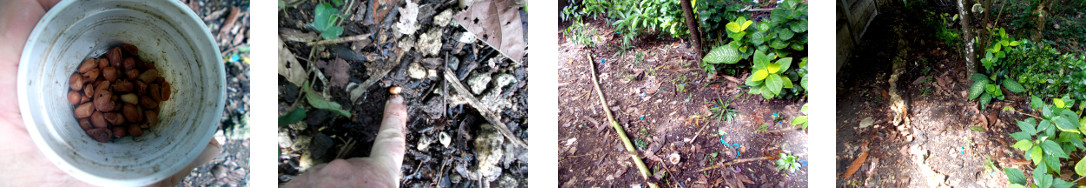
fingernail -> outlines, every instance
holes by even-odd
[[[393,104],[402,104],[403,102],[403,97],[399,95],[392,95],[388,101],[388,103]]]

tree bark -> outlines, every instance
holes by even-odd
[[[966,7],[966,0],[957,0],[959,12],[961,16],[962,36],[964,40],[966,66],[967,74],[964,74],[967,78],[977,72],[975,49],[975,42],[970,24],[970,20],[971,16],[969,14],[971,7]]]
[[[689,37],[693,47],[697,55],[698,60],[701,60],[703,55],[700,37],[700,30],[696,21],[694,17],[694,13],[692,7],[691,0],[679,0],[684,14],[684,17],[690,37]]]

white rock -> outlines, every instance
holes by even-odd
[[[493,125],[487,124],[482,124],[477,137],[475,138],[474,143],[477,162],[476,172],[478,173],[481,179],[487,182],[491,182],[498,179],[501,174],[502,170],[498,165],[502,160],[503,156],[502,146],[504,142],[504,138],[496,129]]]
[[[430,31],[419,36],[419,40],[417,42],[416,48],[425,56],[430,56],[437,55],[441,48],[441,32],[439,28],[434,28],[430,30]]]
[[[427,70],[427,78],[431,80],[437,80],[439,77],[438,72],[434,69],[431,69]]]
[[[425,136],[421,136],[418,141],[416,150],[417,149],[419,151],[427,151],[428,148],[432,141],[429,137]]]
[[[475,41],[476,40],[476,36],[472,33],[468,32],[461,32],[457,38],[459,43],[471,43]]]
[[[470,76],[469,76],[467,80],[469,88],[474,94],[480,94],[485,90],[487,89],[487,84],[491,81],[491,77],[489,73],[475,73]]]
[[[426,69],[421,66],[422,65],[416,62],[414,62],[409,64],[408,71],[408,76],[415,79],[421,79],[426,77],[427,73]]]
[[[501,74],[495,75],[493,79],[495,80],[494,84],[497,92],[501,92],[501,88],[503,88],[517,82],[516,77],[510,74]]]
[[[434,20],[434,24],[443,27],[447,26],[452,19],[452,17],[453,13],[451,9],[448,9],[440,13],[433,18]]]

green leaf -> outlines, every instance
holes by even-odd
[[[792,82],[791,79],[786,76],[782,76],[781,78],[783,83],[782,82],[783,88],[787,88],[790,89],[794,87]]]
[[[332,1],[335,5],[336,6],[342,6],[343,2],[343,0],[332,0]]]
[[[310,88],[308,83],[304,83],[304,87],[306,94],[307,102],[312,106],[316,108],[331,111],[349,118],[352,115],[348,111],[341,109],[340,104],[330,101],[324,98],[318,94]]]
[[[798,21],[792,24],[791,24],[790,28],[792,32],[799,33],[806,32],[808,28],[807,24],[807,20],[798,20]]]
[[[1038,173],[1034,172],[1034,179],[1038,187],[1039,188],[1050,188],[1053,182],[1053,177],[1051,174],[1043,173]]]
[[[781,66],[779,71],[777,72],[780,73],[787,71],[790,66],[790,65],[792,62],[792,58],[790,57],[785,57],[778,59],[775,64],[779,64]]]
[[[754,79],[754,81],[760,81],[764,79],[769,75],[768,72],[764,69],[760,69],[753,73],[751,77],[755,78]]]
[[[331,25],[329,25],[335,14],[337,14],[339,10],[326,3],[320,3],[315,7],[314,14],[314,20],[313,25],[316,29],[320,31],[324,31],[328,29]]]
[[[783,82],[778,74],[770,74],[766,79],[766,85],[771,92],[775,95],[779,94],[781,89],[783,86]]]
[[[740,60],[740,56],[738,50],[732,45],[723,45],[715,48],[710,51],[702,60],[707,63],[718,64],[722,63],[727,64],[732,64],[736,63]]]
[[[1060,174],[1061,173],[1060,162],[1059,158],[1048,156],[1044,159],[1045,166],[1046,164],[1048,168],[1049,169],[1053,172],[1055,172],[1058,174]]]
[[[1024,174],[1021,170],[1014,168],[1004,168],[1004,171],[1009,181],[1014,184],[1026,184],[1027,179],[1026,178]]]
[[[1055,108],[1065,108],[1065,104],[1063,100],[1058,98],[1054,98],[1053,100],[1053,104],[1057,107]]]
[[[1052,186],[1052,187],[1059,188],[1069,188],[1075,185],[1075,184],[1068,182],[1058,178],[1054,178],[1054,180]]]
[[[280,127],[295,123],[305,118],[306,116],[306,112],[305,108],[301,107],[296,107],[295,109],[288,113],[278,117],[278,123]]]
[[[777,71],[780,71],[781,67],[781,65],[776,63],[772,63],[768,65],[767,69],[770,74],[780,73]]]
[[[988,81],[987,79],[984,79],[979,81],[975,81],[969,91],[969,99],[972,100],[976,99],[978,97],[983,93]]]
[[[1041,143],[1041,147],[1042,147],[1044,152],[1050,155],[1052,155],[1058,157],[1064,158],[1068,157],[1068,154],[1064,153],[1063,149],[1056,143],[1050,140],[1046,140]]]
[[[985,132],[985,129],[983,127],[979,126],[972,126],[969,128],[975,131],[981,132]]]
[[[1035,109],[1040,109],[1044,105],[1042,101],[1039,97],[1035,96],[1031,96],[1031,103],[1030,101],[1031,107],[1033,107]]]
[[[1021,140],[1020,140],[1013,145],[1012,144],[1012,148],[1015,148],[1023,151],[1027,151],[1033,147],[1031,140],[1025,139]]]
[[[982,108],[983,110],[983,107],[990,103],[991,99],[993,98],[991,94],[989,93],[986,93],[982,94],[979,101],[980,105]]]
[[[795,118],[794,118],[792,122],[790,123],[793,125],[797,125],[805,123],[808,121],[807,116],[800,116]]]
[[[777,31],[779,38],[782,40],[787,40],[791,39],[794,36],[795,32],[794,34],[791,30],[785,29],[781,29]]]
[[[1022,131],[1029,135],[1035,135],[1037,131],[1036,126],[1037,125],[1034,119],[1033,118],[1029,118],[1024,121],[1017,121],[1019,127],[1021,131]]]
[[[741,27],[739,23],[733,22],[729,22],[726,26],[727,30],[733,33],[737,33],[741,31]]]
[[[755,51],[753,59],[753,64],[755,69],[764,69],[769,63],[771,59],[766,55],[764,51],[758,50],[760,51]]]
[[[1026,187],[1020,184],[1010,184],[1009,186],[1008,184],[1006,188],[1026,188]]]
[[[765,34],[763,31],[760,31],[756,32],[751,35],[751,42],[755,45],[760,45],[764,43],[765,41]]]
[[[1020,84],[1018,82],[1014,81],[1011,79],[1004,79],[1003,81],[1003,85],[1007,90],[1012,92],[1014,93],[1018,93],[1025,92],[1025,88]]]
[[[337,26],[333,26],[329,28],[321,33],[322,38],[327,39],[335,39],[339,37],[342,33],[344,29],[344,28]]]
[[[746,20],[748,21],[745,21],[739,29],[740,30],[741,30],[745,31],[753,22],[750,20]]]
[[[1074,168],[1075,171],[1077,175],[1082,176],[1086,176],[1086,157],[1084,157],[1077,162]]]
[[[1030,156],[1034,164],[1041,164],[1043,157],[1043,155],[1041,147],[1037,146],[1034,146],[1030,151]]]
[[[987,76],[983,74],[979,73],[976,73],[972,75],[971,78],[974,82],[982,81],[987,81],[989,80]]]

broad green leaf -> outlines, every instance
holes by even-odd
[[[987,76],[983,74],[979,73],[976,73],[972,75],[971,78],[974,82],[977,82],[982,80],[986,81],[989,80]]]
[[[296,107],[295,109],[288,113],[278,117],[278,123],[280,127],[295,123],[305,118],[306,116],[306,111],[304,107]]]
[[[729,22],[726,26],[727,30],[733,33],[736,33],[741,31],[741,25],[735,22]]]
[[[808,114],[808,105],[804,105],[801,109],[801,112],[804,114]]]
[[[1061,142],[1070,143],[1071,145],[1081,149],[1086,149],[1086,146],[1083,145],[1082,134],[1077,133],[1068,131],[1064,131],[1059,134],[1059,142]]]
[[[747,21],[743,23],[741,27],[740,26],[739,30],[743,30],[745,31],[753,22],[751,20],[747,20]]]
[[[1020,84],[1018,82],[1014,81],[1011,79],[1004,79],[1003,81],[1003,85],[1007,90],[1012,92],[1014,93],[1018,93],[1025,92],[1025,88]]]
[[[1033,107],[1035,109],[1040,109],[1044,105],[1042,101],[1039,97],[1035,96],[1031,96],[1031,103],[1030,101],[1031,107]]]
[[[1013,107],[1009,106],[1005,106],[1001,111],[1008,112],[1012,112],[1016,110]]]
[[[807,20],[798,20],[798,21],[792,24],[791,24],[790,28],[792,32],[799,33],[806,32],[808,28],[807,24]]]
[[[775,64],[779,64],[781,66],[779,72],[784,72],[788,70],[792,62],[792,58],[790,57],[785,57],[778,59]]]
[[[783,83],[782,82],[783,88],[787,88],[789,89],[793,88],[793,84],[791,80],[791,79],[786,76],[782,76],[781,78]]]
[[[779,73],[778,71],[781,69],[781,65],[776,63],[770,63],[767,68],[768,72],[772,74]]]
[[[1010,184],[1009,186],[1008,184],[1006,188],[1026,188],[1025,186],[1018,184]]]
[[[1026,184],[1027,179],[1026,178],[1024,174],[1021,170],[1014,168],[1004,168],[1004,171],[1009,181],[1014,184]]]
[[[1050,155],[1058,157],[1064,158],[1068,157],[1068,154],[1064,153],[1063,149],[1056,143],[1050,140],[1046,140],[1041,143],[1041,147],[1042,147],[1044,152]]]
[[[758,30],[761,31],[768,31],[768,30],[770,27],[768,22],[763,21],[758,24]]]
[[[781,49],[785,48],[789,46],[788,43],[785,42],[781,40],[772,40],[774,41],[770,42],[769,46],[774,49]]]
[[[760,86],[764,84],[764,81],[762,80],[755,80],[755,77],[753,76],[748,76],[747,80],[746,80],[745,84],[752,87]]]
[[[764,69],[760,69],[753,73],[751,77],[753,77],[755,81],[759,81],[764,79],[770,74]]]
[[[993,98],[991,94],[992,93],[985,93],[981,95],[979,99],[980,107],[981,105],[982,109],[989,104],[992,98]]]
[[[1031,135],[1025,132],[1016,132],[1010,134],[1012,138],[1013,138],[1016,140],[1029,140],[1031,139]],[[1023,151],[1027,151],[1029,150],[1025,150]]]
[[[1055,172],[1058,174],[1057,175],[1061,173],[1060,163],[1060,159],[1056,157],[1046,156],[1046,158],[1044,160],[1045,165],[1047,165],[1048,169],[1049,169],[1053,172]]]
[[[1007,45],[1012,46],[1018,46],[1019,44],[1019,42],[1017,41],[1012,41]]]
[[[766,85],[771,92],[775,95],[779,94],[781,89],[783,86],[783,82],[778,74],[770,74],[766,79]]]
[[[760,31],[753,33],[751,36],[751,42],[755,45],[762,45],[765,41],[765,35],[764,31]]]
[[[1015,148],[1023,151],[1027,151],[1033,147],[1031,140],[1025,139],[1021,140],[1020,140],[1013,145],[1012,144],[1012,148]]]
[[[794,118],[792,122],[790,123],[793,125],[797,125],[805,123],[808,121],[807,116],[800,116],[795,118]]]
[[[768,66],[770,60],[767,56],[764,51],[759,50],[754,52],[753,63],[755,69],[764,69],[764,67]]]
[[[349,118],[352,115],[348,111],[341,109],[340,104],[330,101],[324,98],[318,94],[309,87],[308,83],[304,84],[304,90],[305,88],[307,102],[312,106],[316,108],[331,111]]]
[[[1036,123],[1034,119],[1030,118],[1023,121],[1017,121],[1019,127],[1021,131],[1025,132],[1027,134],[1032,135],[1036,134],[1037,130],[1036,127]]]
[[[338,10],[327,3],[321,3],[316,6],[314,12],[314,22],[312,23],[315,28],[320,31],[324,31],[328,29],[330,25],[331,20],[334,15],[338,13]]]
[[[1034,164],[1041,164],[1043,157],[1043,155],[1042,150],[1040,146],[1035,146],[1031,149],[1030,154],[1030,156]]]
[[[344,28],[337,26],[331,26],[326,30],[321,33],[322,38],[327,39],[333,39],[337,38],[341,35],[344,30]]]
[[[1061,130],[1062,131],[1075,132],[1075,133],[1079,132],[1078,129],[1077,121],[1076,119],[1072,119],[1062,116],[1060,117],[1056,117],[1054,120],[1057,128]]]
[[[1050,121],[1046,119],[1042,119],[1037,125],[1037,132],[1048,131],[1046,130],[1053,129],[1054,127],[1053,122]]]
[[[1057,107],[1055,108],[1064,108],[1066,107],[1064,102],[1063,100],[1058,98],[1054,98],[1053,100],[1053,104]]]
[[[1035,172],[1034,175],[1035,181],[1038,187],[1039,188],[1050,188],[1053,182],[1054,177],[1050,174],[1045,173],[1041,173],[1039,174]]]
[[[1057,188],[1069,188],[1075,185],[1075,184],[1068,182],[1058,178],[1054,178],[1053,180],[1052,187]]]
[[[792,38],[793,37],[795,33],[790,30],[786,29],[781,29],[776,33],[778,33],[778,37],[782,40],[788,40]]]
[[[975,81],[969,91],[969,99],[972,100],[976,99],[978,97],[983,93],[988,81],[987,79],[984,79],[979,81]]]
[[[1039,162],[1032,173],[1034,178],[1035,178],[1035,183],[1039,183],[1036,180],[1039,176],[1040,175],[1047,174],[1048,172],[1048,166],[1040,163]]]
[[[732,45],[722,45],[711,50],[702,60],[707,63],[718,64],[722,63],[727,64],[734,64],[740,60],[740,55],[737,49]]]

